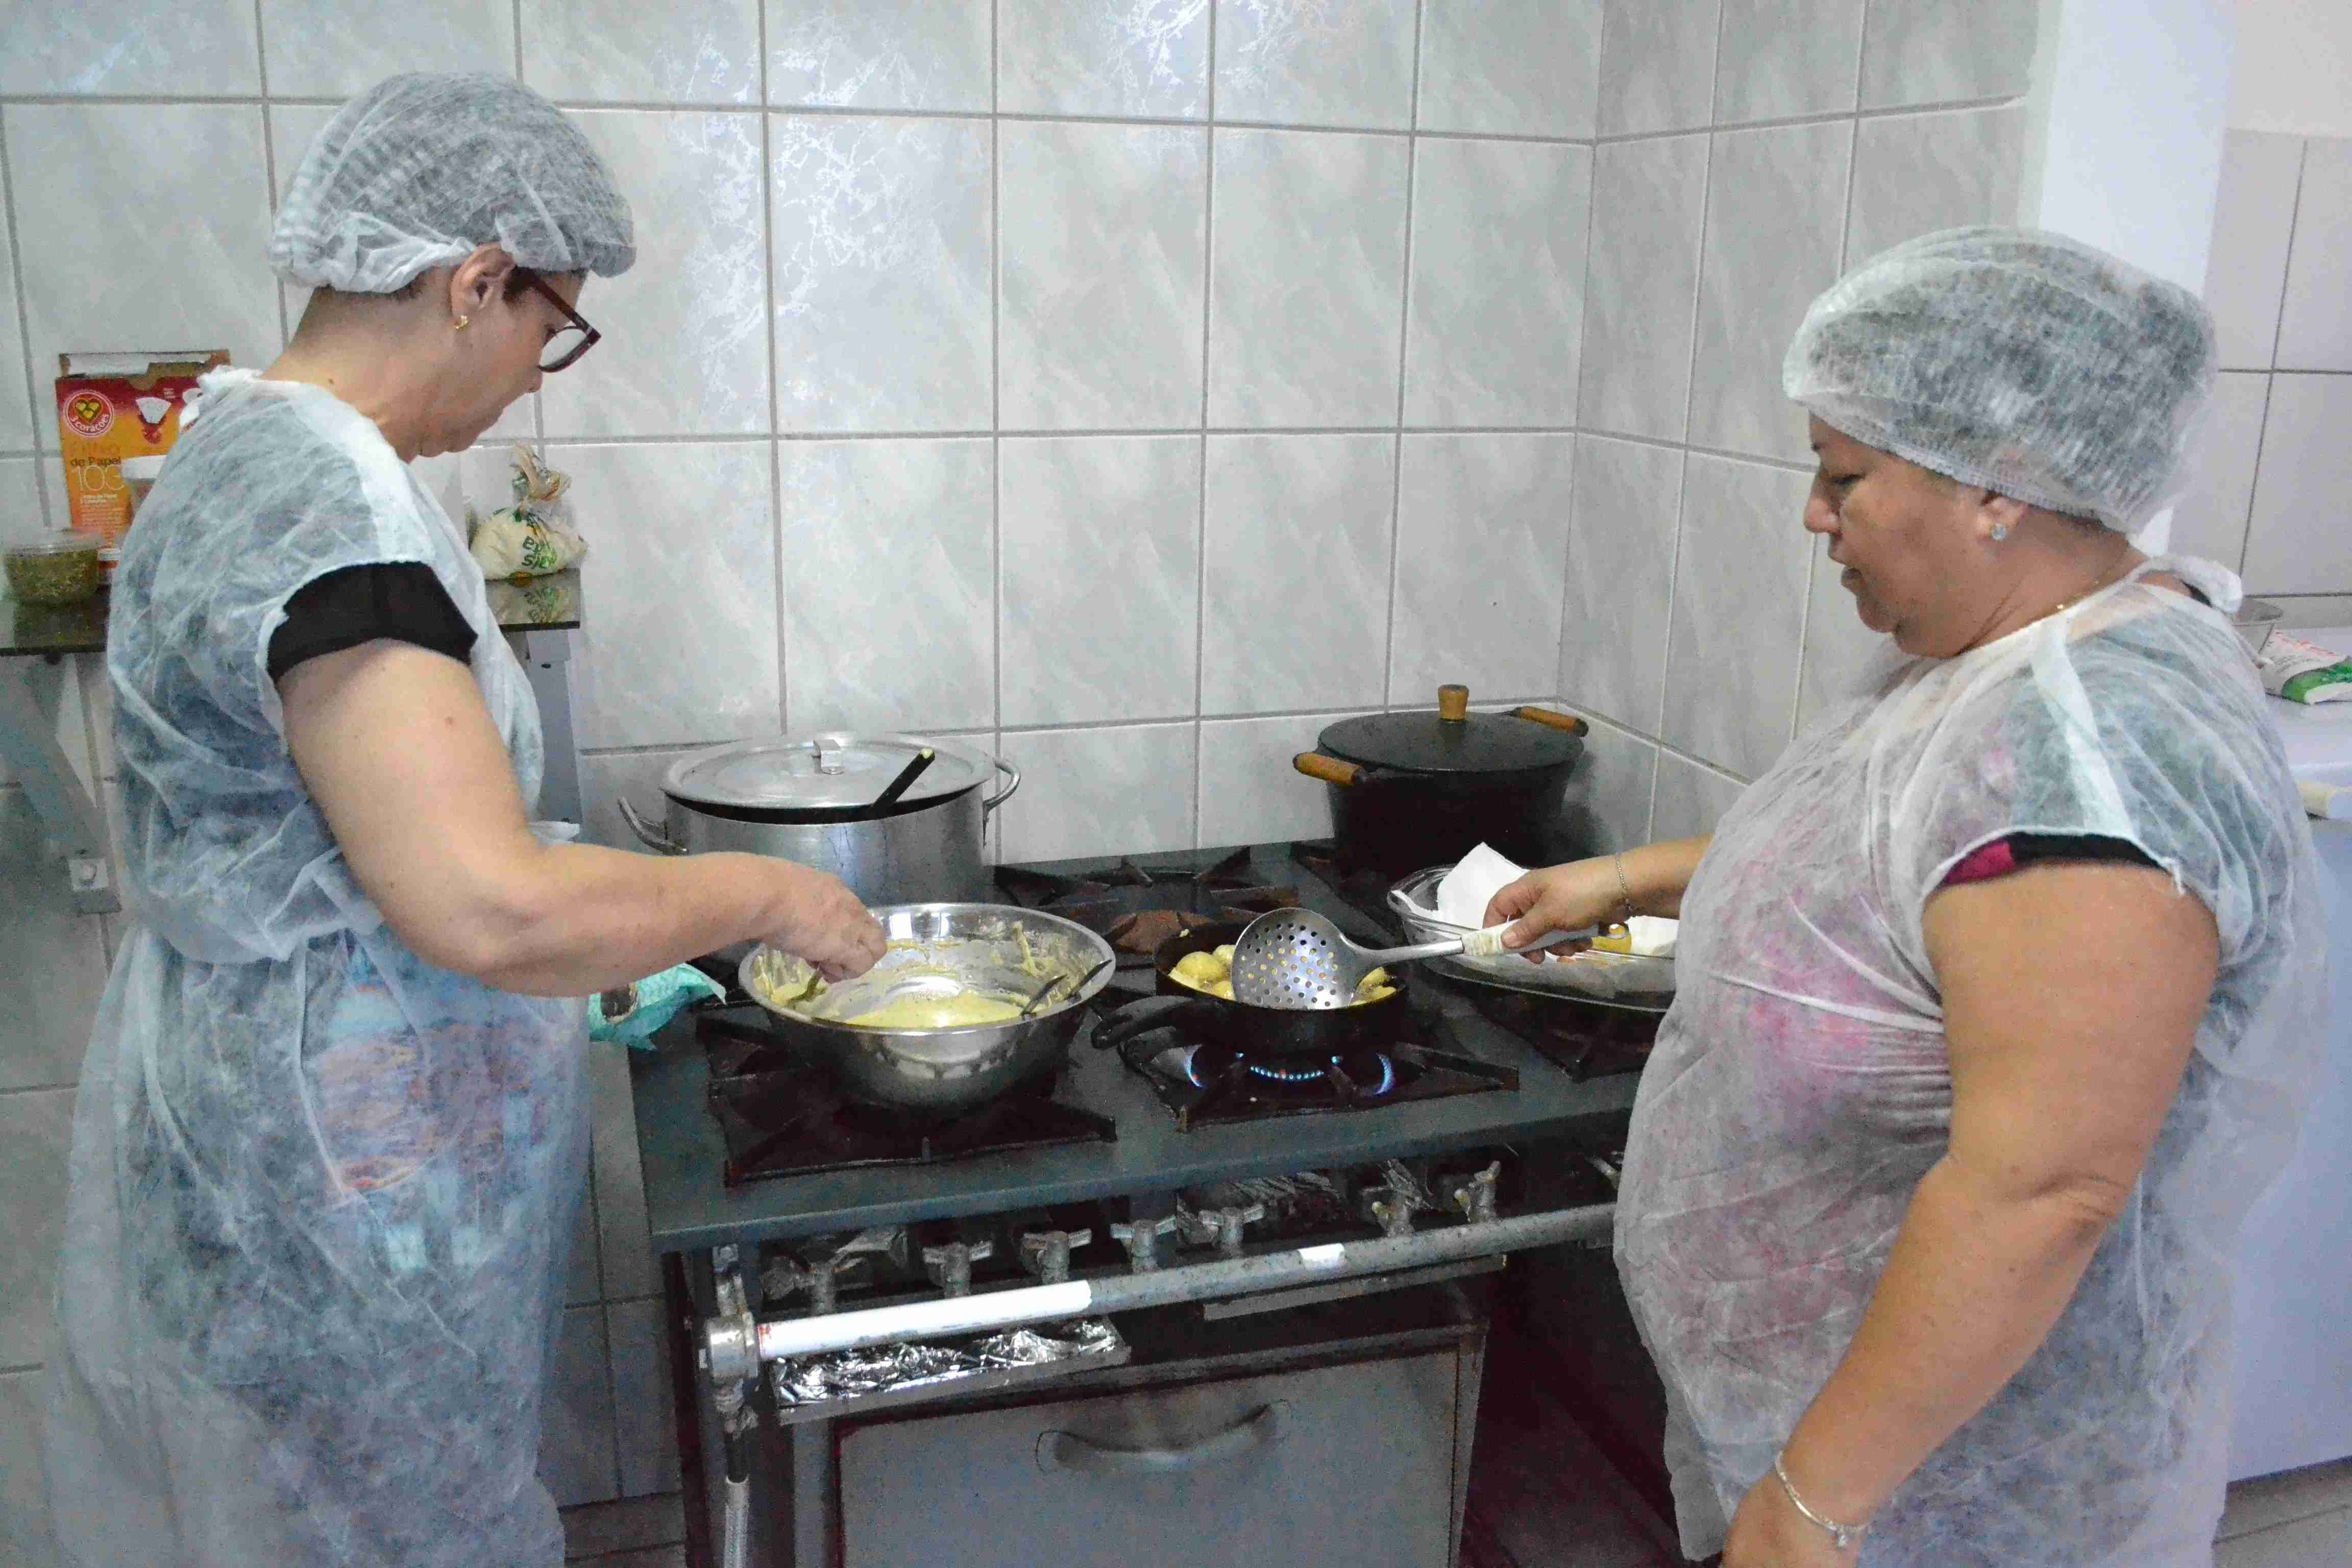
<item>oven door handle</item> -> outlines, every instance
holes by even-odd
[[[1102,1446],[1068,1431],[1048,1430],[1039,1436],[1035,1449],[1039,1468],[1048,1473],[1067,1470],[1109,1475],[1155,1475],[1179,1473],[1217,1464],[1280,1441],[1289,1415],[1288,1401],[1276,1401],[1253,1413],[1235,1426],[1187,1447],[1125,1449]]]

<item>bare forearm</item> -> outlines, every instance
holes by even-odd
[[[667,859],[583,845],[540,846],[516,868],[498,915],[507,929],[491,935],[478,976],[501,989],[539,995],[578,995],[624,984],[688,959],[772,932],[787,923],[785,879],[778,863],[751,855],[717,854]]]
[[[2102,1210],[2064,1192],[2026,1199],[1993,1195],[1948,1159],[1932,1169],[1917,1189],[1879,1284],[1846,1356],[1803,1416],[1785,1449],[1785,1466],[1810,1505],[1832,1519],[1850,1522],[1868,1518],[1941,1443],[1988,1403],[2039,1348],[2070,1300],[2105,1228]]]
[[[1677,918],[1683,897],[1711,839],[1704,837],[1655,842],[1622,852],[1622,862],[1628,891],[1632,894],[1635,913],[1660,918]]]

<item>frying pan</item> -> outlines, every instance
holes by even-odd
[[[1402,975],[1391,977],[1396,993],[1381,1000],[1328,1011],[1262,1007],[1202,994],[1174,978],[1172,970],[1184,957],[1235,942],[1246,922],[1222,921],[1201,924],[1161,942],[1154,952],[1157,994],[1129,1003],[1108,1016],[1094,1031],[1093,1044],[1106,1049],[1154,1028],[1180,1027],[1207,1042],[1267,1058],[1329,1057],[1384,1049],[1402,1039],[1411,1011]]]

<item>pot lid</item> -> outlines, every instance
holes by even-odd
[[[985,780],[993,769],[989,760],[952,743],[908,736],[830,733],[808,737],[735,742],[693,753],[674,763],[664,778],[665,793],[683,802],[740,809],[791,811],[853,811],[871,805],[923,748],[933,750],[936,758],[898,802],[899,809],[955,795]]]
[[[1426,773],[1460,773],[1511,772],[1570,764],[1580,754],[1581,735],[1513,715],[1470,712],[1461,688],[1448,688],[1441,696],[1441,708],[1361,716],[1335,723],[1322,731],[1318,745],[1321,753],[1366,766]]]

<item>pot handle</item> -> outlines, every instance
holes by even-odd
[[[1590,726],[1582,718],[1538,707],[1524,706],[1510,710],[1512,717],[1539,724],[1574,735],[1581,735],[1589,731]]]
[[[1009,781],[999,794],[985,798],[982,803],[983,818],[1006,803],[1018,790],[1022,782],[1022,774],[1018,768],[1001,758],[992,756],[990,760],[996,770],[1008,777]]]
[[[1297,753],[1294,758],[1294,769],[1303,774],[1339,787],[1352,786],[1362,780],[1365,771],[1360,765],[1342,761],[1311,752]]]
[[[1205,1005],[1201,998],[1156,995],[1128,1003],[1105,1017],[1096,1026],[1090,1039],[1095,1048],[1106,1050],[1154,1029],[1176,1025],[1181,1016],[1198,1014]]]
[[[646,846],[658,853],[668,856],[684,856],[688,851],[654,828],[637,811],[625,795],[617,795],[615,798],[616,808],[629,828]]]

